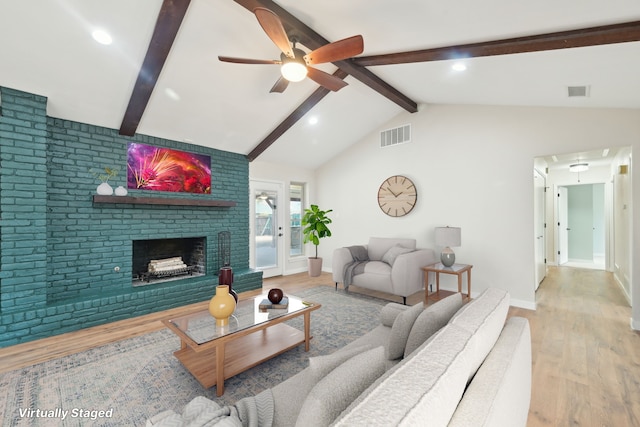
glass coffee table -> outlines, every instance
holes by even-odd
[[[305,351],[309,351],[310,341],[310,315],[312,311],[319,309],[321,305],[301,300],[295,296],[287,295],[289,303],[286,309],[259,310],[260,303],[268,297],[264,294],[253,298],[239,301],[234,314],[230,317],[228,326],[217,326],[214,318],[205,310],[187,315],[162,320],[162,322],[181,339],[181,348],[173,353],[201,384],[205,389],[216,385],[216,396],[222,396],[224,392],[224,380],[247,370],[265,361],[305,343]],[[304,316],[304,332],[283,323],[300,316]]]

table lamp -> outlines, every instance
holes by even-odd
[[[455,262],[455,254],[451,247],[457,247],[461,246],[461,228],[457,227],[435,227],[435,242],[437,246],[445,247],[444,248],[441,253],[441,261],[444,266],[451,267]]]

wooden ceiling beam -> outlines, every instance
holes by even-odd
[[[191,0],[163,0],[150,43],[136,81],[119,131],[120,135],[133,136],[136,132],[150,98],[182,22]]]
[[[537,35],[453,46],[378,55],[355,57],[352,62],[361,66],[368,66],[402,64],[490,56],[514,54],[572,48],[640,41],[640,21],[634,21],[625,23]]]
[[[289,129],[305,115],[310,110],[324,98],[328,94],[332,92],[321,85],[316,90],[265,138],[246,156],[249,161],[253,161],[263,152],[268,148]],[[345,71],[338,69],[332,74],[335,76],[343,79],[348,75]]]
[[[289,36],[295,36],[300,43],[309,49],[314,50],[330,42],[303,23],[286,10],[271,0],[233,0],[248,10],[252,13],[256,7],[264,7],[274,12],[281,20]],[[369,70],[355,63],[353,59],[349,59],[333,63],[339,68],[395,103],[407,111],[411,113],[417,112],[417,103],[409,98],[377,76]]]

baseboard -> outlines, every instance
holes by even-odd
[[[536,303],[534,302],[525,301],[511,298],[510,301],[510,305],[516,307],[524,309],[532,310],[536,311]]]
[[[624,285],[615,272],[614,271],[613,276],[615,281],[619,288],[623,294],[627,302],[630,306],[632,306],[631,295],[629,295]]]
[[[630,320],[630,325],[631,329],[636,331],[640,331],[640,321],[634,320],[632,317]]]
[[[290,269],[283,272],[284,277],[285,276],[302,273],[308,271],[308,268],[306,267],[299,267],[301,268]]]

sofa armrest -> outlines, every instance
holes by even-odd
[[[392,267],[391,273],[392,289],[393,294],[405,297],[409,296],[423,289],[424,283],[424,276],[421,267],[437,262],[435,252],[431,249],[419,249],[412,252],[400,255],[396,259]]]
[[[332,271],[333,281],[336,283],[342,283],[344,274],[345,266],[353,261],[350,251],[345,247],[334,249],[332,260]]]

